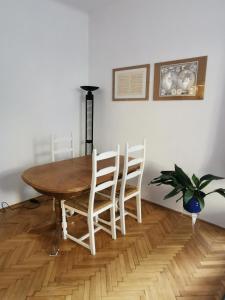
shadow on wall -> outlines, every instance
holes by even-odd
[[[221,96],[221,98],[219,112],[217,120],[217,125],[214,127],[216,128],[214,132],[213,131],[212,143],[213,147],[211,148],[212,152],[210,153],[209,160],[206,165],[206,170],[210,170],[210,173],[220,176],[225,177],[225,130],[224,132],[225,124],[225,88]]]
[[[15,169],[8,171],[2,172],[0,175],[0,191],[3,195],[3,199],[1,196],[0,202],[6,201],[9,205],[23,201],[38,195],[38,193],[36,192],[30,187],[24,183],[21,177],[22,173],[27,168],[26,167],[19,169]],[[8,199],[13,198],[13,203]]]
[[[33,142],[33,157],[34,165],[42,164],[46,163],[51,162],[51,136],[50,136],[39,139],[35,139]]]
[[[224,219],[224,211],[210,212],[210,219],[206,219],[205,216],[205,212],[204,210],[199,214],[198,218],[201,220],[207,221],[208,222],[212,224],[215,224],[223,228],[225,228],[222,222]],[[221,223],[217,224],[213,221],[216,220],[221,220]]]
[[[17,169],[10,170],[0,173],[0,191],[1,197],[0,202],[5,201],[9,204],[14,204],[31,198],[39,195],[36,191],[23,182],[21,176],[24,171],[25,170],[30,167],[47,163],[51,163],[51,135],[46,136],[33,140],[33,158],[29,165],[25,165]],[[79,137],[75,141],[75,156],[84,155],[84,130],[85,122],[84,118],[85,100],[85,92],[83,96],[82,92],[78,101],[76,109],[78,110],[79,118],[74,126],[79,126],[79,129],[75,128],[75,132],[78,132]],[[73,127],[71,132],[74,132]]]
[[[209,153],[209,157],[208,161],[204,167],[204,168],[207,173],[211,173],[225,178],[225,134],[224,130],[225,126],[225,104],[224,106],[225,100],[225,88],[221,96],[221,100],[219,104],[219,108],[217,111],[218,116],[217,119],[217,124],[215,124],[215,128],[211,135],[212,136],[211,141],[212,146],[211,149],[211,153]],[[207,202],[206,204],[209,209],[203,212],[203,218],[212,223],[216,223],[216,224],[225,228],[224,214],[225,208],[225,199],[221,196],[214,194],[207,197]],[[212,183],[211,187],[212,189],[221,188],[225,188],[225,180],[219,180],[217,184],[217,182]]]
[[[79,9],[81,9],[82,5],[81,6],[80,8],[79,1],[76,5],[76,1],[72,0],[53,0],[51,1],[58,2],[60,4],[67,6],[70,8]]]
[[[145,199],[155,203],[166,207],[171,208],[177,211],[183,211],[182,201],[177,202],[176,204],[176,199],[180,197],[178,197],[173,199],[172,198],[165,200],[163,200],[164,196],[169,192],[170,192],[172,188],[171,187],[167,187],[163,185],[160,186],[150,185],[149,184],[152,179],[159,176],[160,172],[158,168],[150,161],[149,163],[147,160],[145,167],[145,168],[142,185],[142,195],[143,199]]]
[[[51,163],[51,136],[50,134],[43,137],[34,139],[33,142],[33,151],[32,155],[33,157],[31,162],[29,162],[29,165],[25,165],[17,169],[8,170],[0,173],[0,196],[1,194],[0,202],[5,201],[10,204],[17,203],[31,198],[39,195],[36,191],[23,182],[21,176],[24,171],[25,170],[30,167],[47,163]],[[84,133],[85,121],[84,117],[85,107],[85,92],[82,93],[80,88],[75,90],[76,94],[76,109],[78,112],[78,119],[74,124],[78,137],[75,141],[75,155],[77,156],[84,155]],[[77,98],[77,91],[81,92],[78,100]],[[74,133],[74,127],[70,130]],[[79,126],[79,128],[76,127]]]
[[[19,168],[6,171],[0,174],[0,189],[1,197],[0,202],[6,201],[9,205],[24,201],[39,195],[34,189],[29,186],[22,180],[21,176],[23,172],[27,169],[32,166],[46,163],[51,162],[51,141],[50,137],[46,137],[41,139],[35,139],[33,142],[33,162],[30,164]]]

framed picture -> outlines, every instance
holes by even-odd
[[[127,101],[134,100],[132,101],[149,100],[149,89],[150,67],[149,63],[144,65],[141,65],[122,68],[112,69],[113,73],[112,96],[113,101]]]
[[[198,57],[173,61],[164,62],[155,64],[154,85],[154,91],[153,100],[197,100],[204,99],[205,81],[207,61],[207,56],[201,56],[203,57]]]

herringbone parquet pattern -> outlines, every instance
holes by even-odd
[[[97,257],[92,257],[87,250],[71,241],[61,241],[61,255],[57,257],[51,257],[47,255],[51,245],[52,235],[49,230],[41,230],[40,226],[51,221],[49,217],[51,213],[51,201],[44,201],[39,208],[31,210],[20,208],[0,215],[0,299],[5,300],[110,300],[151,300],[222,300],[225,293],[225,230],[202,222],[198,221],[193,233],[191,225],[191,219],[183,215],[154,205],[143,201],[143,224],[137,224],[134,219],[127,218],[127,234],[125,238],[118,234],[118,238],[115,242],[104,232],[96,233],[97,247]],[[82,217],[71,217],[70,229],[79,232],[85,230],[86,225]]]

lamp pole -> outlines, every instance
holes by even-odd
[[[87,91],[86,97],[85,110],[85,155],[90,154],[92,153],[93,147],[93,134],[94,116],[94,96],[92,92],[98,89],[100,87],[94,86],[81,86],[80,88],[86,91]],[[91,130],[91,135],[90,137],[88,133],[89,129],[88,124],[89,119],[88,114],[88,108],[90,105],[87,105],[90,103],[91,104],[91,125],[90,132]],[[89,148],[88,145],[91,145],[91,153],[88,153]]]

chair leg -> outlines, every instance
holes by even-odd
[[[116,228],[115,213],[115,206],[114,206],[110,208],[110,219],[111,227],[112,239],[114,239],[115,241],[116,237]]]
[[[93,217],[88,216],[88,221],[89,235],[89,239],[91,254],[94,255],[96,254],[95,243],[94,228],[94,226]]]
[[[120,198],[119,202],[120,212],[120,219],[121,231],[122,235],[125,235],[126,234],[125,221],[125,214],[124,203]]]
[[[116,198],[115,207],[115,211],[118,212],[119,210],[119,200],[120,199]]]
[[[63,235],[63,239],[67,239],[67,224],[66,215],[66,211],[64,205],[64,201],[61,202],[62,214],[62,223]]]
[[[55,198],[53,196],[53,200],[52,205],[53,205],[52,210],[55,211]]]
[[[139,193],[136,197],[136,203],[137,215],[137,219],[138,223],[142,223],[142,219],[141,206],[141,194]]]

